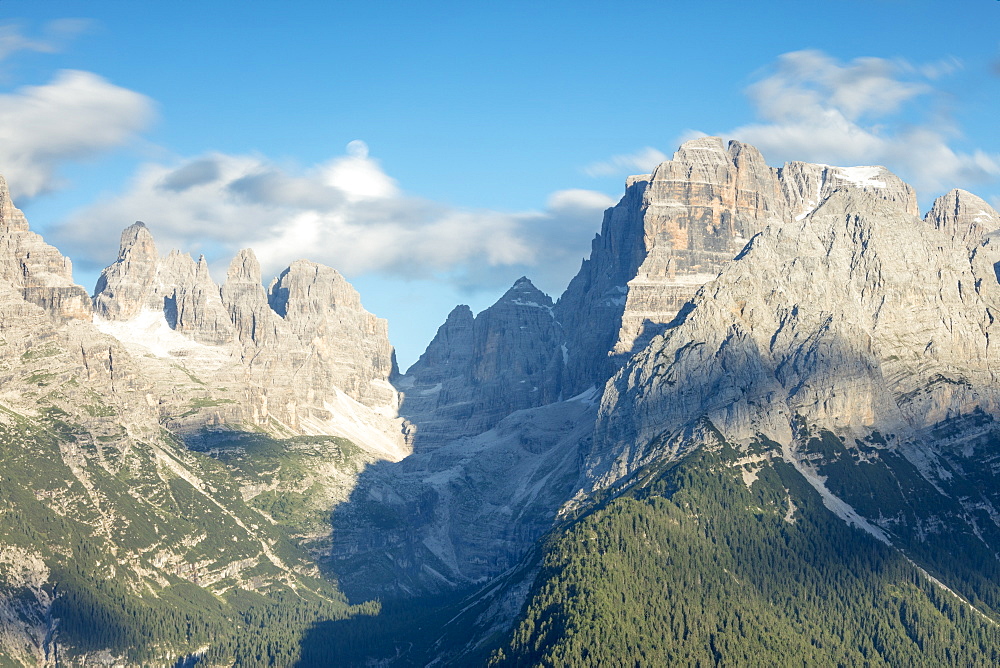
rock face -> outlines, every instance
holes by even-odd
[[[1000,229],[1000,215],[982,199],[964,190],[954,189],[936,200],[925,218],[927,222],[951,237],[964,243],[972,249],[978,247],[989,233]]]
[[[956,463],[955,457],[977,451],[1000,414],[999,358],[991,342],[997,335],[1000,289],[991,261],[966,247],[967,235],[918,219],[902,201],[876,196],[850,185],[836,189],[813,211],[794,222],[765,229],[716,280],[702,288],[684,319],[655,340],[607,384],[586,469],[592,487],[607,487],[654,460],[676,458],[716,436],[745,451],[773,448],[766,457],[791,462],[825,497],[830,494],[812,466],[831,462],[814,451],[816,434],[833,433],[846,445],[848,456],[871,462],[898,454],[938,489],[948,489],[957,468],[968,471],[970,462]],[[973,494],[966,511],[975,515],[982,506],[995,518],[998,498]],[[855,520],[881,539],[892,533],[871,516]],[[846,520],[854,516],[843,504],[838,507]],[[917,527],[899,528],[904,538]]]
[[[176,391],[159,380],[145,356],[132,356],[132,345],[105,334],[67,307],[86,292],[69,281],[69,263],[31,231],[5,195],[0,201],[3,223],[0,264],[7,273],[0,283],[0,486],[0,661],[25,666],[52,665],[57,650],[60,666],[149,664],[151,660],[108,652],[98,643],[131,632],[115,651],[147,641],[137,627],[147,621],[155,634],[193,610],[200,610],[213,592],[244,590],[260,595],[309,591],[325,599],[339,595],[332,586],[315,578],[315,565],[296,555],[272,549],[287,538],[271,520],[246,504],[239,487],[220,464],[192,452],[161,426],[161,397]],[[130,228],[122,255],[147,277],[157,276],[145,228]],[[132,308],[142,318],[156,289],[130,290],[127,271],[107,282],[122,287],[122,304],[104,303],[108,313],[122,315]],[[154,664],[173,665],[179,657],[205,648],[183,638],[153,638]],[[178,350],[190,352],[204,347],[177,334]],[[94,629],[95,620],[109,620],[110,629]],[[218,621],[232,625],[236,610]]]
[[[660,164],[652,174],[629,177],[624,198],[606,214],[601,232],[594,241],[592,253],[554,309],[567,334],[568,357],[564,393],[574,394],[595,383],[598,387],[632,354],[639,351],[671,322],[700,286],[713,279],[753,235],[769,226],[800,220],[838,189],[849,186],[916,216],[918,212],[914,190],[882,166],[844,168],[793,162],[779,169],[769,168],[756,148],[734,141],[725,148],[719,138],[708,137],[683,143],[670,161]]]
[[[588,444],[597,407],[593,396],[513,412],[488,431],[421,449],[398,463],[379,463],[363,471],[349,501],[333,511],[333,565],[345,592],[354,598],[413,596],[481,583],[517,564],[528,547],[551,527],[558,510],[578,484],[581,447]]]
[[[395,370],[394,352],[388,338],[388,322],[365,311],[356,290],[334,269],[304,260],[295,262],[271,283],[267,299],[272,311],[282,318],[285,326],[300,342],[302,348],[310,350],[309,357],[316,357],[313,385],[332,384],[349,396],[368,406],[394,406],[396,401],[395,393],[388,380]]]
[[[59,321],[90,318],[89,299],[85,290],[73,282],[71,261],[61,255],[57,249],[45,243],[40,236],[29,230],[27,221],[21,211],[14,206],[5,180],[0,176],[0,259],[0,280],[16,289],[26,301],[40,306],[53,318]]]
[[[161,258],[147,227],[138,222],[124,231],[118,260],[103,271],[93,300],[98,327],[125,343],[143,362],[159,393],[161,419],[176,432],[192,435],[203,429],[262,429],[277,434],[328,434],[346,437],[382,456],[397,459],[405,453],[401,422],[395,418],[397,395],[388,380],[395,368],[386,322],[364,311],[357,293],[335,270],[305,261],[296,262],[273,281],[268,291],[264,288],[259,264],[252,250],[242,250],[231,262],[224,285],[215,285],[203,257],[196,264],[189,256],[175,251]]]
[[[493,305],[474,318],[467,306],[459,306],[452,312],[422,356],[395,384],[405,395],[399,411],[416,427],[415,437],[431,447],[456,437],[478,434],[490,429],[514,411],[549,404],[559,399],[563,361],[562,328],[554,318],[552,300],[523,276]]]
[[[617,366],[609,355],[625,355],[642,348],[650,338],[672,320],[701,284],[711,280],[757,231],[786,217],[786,205],[775,169],[769,168],[755,148],[732,141],[727,149],[718,138],[710,137],[686,142],[670,160],[659,165],[651,175],[630,177],[623,201],[606,213],[602,231],[593,242],[593,251],[556,306],[557,317],[567,332],[568,361],[566,375],[566,393],[574,394],[607,379]]]
[[[361,481],[352,501],[378,518],[383,511],[411,518],[402,525],[424,527],[400,536],[365,524],[362,533],[349,528],[337,552],[343,568],[358,568],[357,578],[372,581],[372,593],[390,586],[363,563],[367,555],[394,554],[409,588],[440,587],[407,567],[426,551],[422,542],[433,532],[433,545],[446,545],[450,560],[435,548],[436,572],[451,583],[467,582],[470,573],[487,573],[466,558],[482,554],[491,543],[516,552],[502,537],[506,529],[493,515],[468,516],[454,494],[429,481],[455,479],[459,474],[486,479],[479,464],[492,458],[491,438],[500,443],[496,429],[523,414],[519,410],[561,406],[559,399],[600,396],[606,382],[620,366],[685,320],[696,292],[756,244],[780,230],[794,240],[822,209],[829,214],[845,196],[858,211],[869,205],[880,215],[904,217],[910,225],[921,225],[914,191],[882,166],[844,168],[795,162],[773,170],[754,147],[710,137],[688,142],[649,175],[629,177],[623,199],[607,212],[590,256],[555,306],[522,279],[495,305],[475,318],[466,306],[454,309],[420,360],[396,384],[404,396],[401,411],[413,424],[415,455],[397,467],[387,466]],[[661,435],[660,415],[687,414],[690,390],[687,385],[655,402],[644,384],[623,405],[640,407],[619,412],[609,404],[619,385],[606,389],[598,442],[590,446],[593,424],[563,424],[563,447],[572,452],[577,467],[588,450],[585,469],[576,469],[584,492],[609,484],[662,454],[635,448]],[[741,396],[747,383],[737,383],[732,361],[699,400]],[[559,502],[551,494],[526,503],[534,517],[552,517]],[[812,277],[805,268],[793,279],[809,287],[845,279]],[[712,323],[690,340],[730,329],[729,321]],[[746,291],[758,289],[761,278],[746,274]],[[519,548],[525,550],[537,532],[527,531]],[[773,434],[757,424],[746,432]],[[985,268],[989,248],[978,250]],[[867,391],[879,392],[879,381],[872,381]],[[466,448],[476,451],[475,457],[459,456]],[[837,315],[836,328],[851,320]],[[896,326],[905,318],[902,311],[895,313]],[[854,306],[841,309],[856,319]],[[824,377],[816,387],[834,382]]]

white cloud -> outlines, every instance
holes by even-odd
[[[114,85],[97,75],[81,71],[63,70],[49,84],[19,88],[12,93],[0,94],[0,172],[7,175],[14,196],[32,196],[56,187],[56,174],[59,166],[66,161],[86,159],[126,142],[147,125],[153,116],[153,103],[143,95]]]
[[[981,152],[965,153],[952,149],[948,143],[957,135],[951,124],[939,118],[918,122],[903,122],[904,112],[920,112],[936,94],[930,80],[950,74],[961,66],[955,59],[919,66],[900,60],[860,58],[844,64],[818,51],[799,51],[782,55],[764,78],[747,88],[747,93],[763,122],[740,126],[724,134],[757,146],[771,162],[798,160],[843,165],[882,164],[898,172],[924,196],[932,196],[950,188],[988,181],[1000,175],[1000,156]]]
[[[84,19],[58,19],[46,23],[43,27],[41,37],[29,37],[23,34],[22,26],[9,22],[0,24],[0,61],[6,60],[15,53],[25,51],[40,53],[54,53],[62,51],[68,41],[90,27],[91,21]]]
[[[613,206],[616,202],[606,194],[594,191],[582,189],[568,189],[554,192],[548,197],[546,205],[550,211],[567,212],[581,209],[586,211],[601,210]]]
[[[616,155],[605,161],[594,162],[583,168],[584,173],[591,177],[614,176],[626,171],[633,173],[649,173],[660,163],[668,159],[667,155],[657,149],[650,147],[645,147],[633,153]]]
[[[603,210],[614,203],[607,195],[586,190],[567,190],[551,194],[544,210],[518,213],[460,209],[404,194],[369,153],[363,142],[351,142],[345,154],[306,170],[285,169],[261,156],[207,154],[169,165],[150,163],[140,169],[124,193],[92,205],[46,235],[70,253],[79,267],[103,267],[115,258],[120,230],[137,219],[148,224],[162,252],[175,248],[224,263],[240,248],[253,247],[267,275],[274,275],[291,262],[303,257],[332,266],[349,275],[372,273],[417,278],[439,278],[467,288],[500,287],[526,273],[547,291],[560,291],[576,270],[601,222]]]

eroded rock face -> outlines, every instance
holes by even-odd
[[[597,407],[591,399],[571,400],[513,412],[488,431],[473,436],[454,439],[435,448],[419,449],[398,464],[380,463],[362,473],[350,501],[334,510],[333,560],[346,593],[359,598],[405,596],[479,583],[517,564],[527,548],[550,528],[558,509],[573,492],[578,481],[581,444],[587,444]]]
[[[707,419],[729,442],[746,444],[760,437],[789,446],[802,427],[867,438],[874,432],[890,435],[895,445],[919,442],[938,424],[972,414],[999,415],[998,352],[989,345],[1000,309],[1000,288],[990,263],[971,259],[962,234],[946,234],[914,216],[906,203],[848,185],[837,189],[814,211],[793,222],[767,228],[716,279],[701,290],[683,321],[660,337],[623,369],[606,388],[593,451],[588,460],[589,475],[598,487],[609,484],[654,458],[674,456],[697,440],[693,435],[702,419]]]
[[[601,385],[631,355],[643,349],[654,336],[662,332],[700,287],[715,277],[754,235],[767,227],[800,221],[838,189],[850,188],[913,216],[919,214],[914,190],[882,166],[840,168],[792,161],[780,169],[769,168],[756,148],[733,140],[726,148],[719,138],[707,137],[684,143],[670,160],[659,165],[652,174],[629,177],[624,199],[606,213],[601,232],[594,241],[592,253],[555,307],[557,316],[567,332],[568,363],[565,375],[565,395],[583,391],[588,385]]]
[[[511,412],[555,402],[559,397],[563,360],[561,327],[554,318],[551,299],[522,276],[494,305],[473,318],[467,306],[457,307],[441,327],[425,353],[395,384],[405,394],[400,412],[416,426],[416,437],[433,446],[459,436],[478,434],[491,428]]]
[[[57,249],[45,243],[41,236],[29,230],[27,221],[22,212],[14,206],[5,180],[0,176],[0,280],[16,289],[24,299],[43,308],[53,318],[59,321],[90,318],[89,297],[84,289],[73,282],[71,261],[60,254]]]
[[[258,261],[252,250],[242,250],[231,262],[225,283],[220,287],[212,279],[203,257],[196,264],[189,256],[175,251],[161,258],[147,228],[140,222],[124,230],[119,258],[103,272],[94,299],[97,323],[102,330],[122,341],[140,358],[161,394],[160,407],[166,426],[183,434],[207,428],[260,428],[282,434],[329,434],[343,436],[388,458],[399,458],[405,451],[400,422],[395,418],[396,394],[388,380],[394,369],[393,350],[388,341],[386,323],[365,311],[355,290],[335,270],[305,261],[294,263],[265,290]]]
[[[978,196],[960,189],[954,189],[936,199],[930,211],[925,215],[925,220],[941,231],[971,248],[979,246],[988,234],[1000,228],[1000,214]]]
[[[388,338],[388,323],[364,310],[357,291],[334,269],[304,260],[295,262],[272,282],[268,296],[270,307],[283,319],[285,327],[298,339],[302,347],[319,357],[318,374],[321,368],[328,382],[362,403],[373,406],[395,406],[395,392],[387,381],[395,370],[394,353]]]
[[[642,348],[648,340],[670,322],[701,285],[715,277],[721,268],[742,249],[749,238],[767,225],[785,219],[787,207],[775,169],[769,168],[755,148],[732,141],[727,149],[719,138],[709,137],[686,142],[670,160],[659,165],[651,175],[630,178],[624,199],[607,213],[591,255],[556,306],[557,317],[567,330],[567,394],[577,393],[594,384],[600,385],[616,368],[615,356],[627,355]]]

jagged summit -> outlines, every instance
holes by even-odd
[[[0,233],[7,234],[14,232],[26,232],[29,228],[27,220],[22,212],[14,205],[6,179],[0,175]]]
[[[949,236],[973,248],[981,244],[988,234],[1000,229],[1000,214],[982,199],[973,194],[961,189],[954,189],[935,200],[930,210],[925,217],[926,221]]]
[[[57,249],[45,243],[41,236],[31,231],[23,213],[14,206],[6,181],[0,176],[0,281],[20,294],[23,299],[40,307],[52,318],[59,321],[72,320],[86,320],[90,318],[89,298],[85,289],[74,283],[72,276],[72,264],[69,258],[62,256]]]
[[[551,308],[553,304],[551,297],[535,287],[533,283],[527,277],[521,276],[512,286],[497,302],[510,302],[516,305],[525,306],[530,306],[532,305],[544,308]]]
[[[535,287],[527,277],[520,277],[496,303],[474,317],[467,306],[457,306],[449,315],[424,353],[395,384],[403,393],[401,413],[416,425],[418,438],[424,443],[436,446],[458,436],[482,433],[513,411],[549,403],[557,399],[562,360],[561,327],[554,319],[551,298]]]
[[[124,230],[118,259],[103,271],[95,292],[94,307],[99,327],[131,345],[136,354],[145,357],[163,385],[173,388],[161,405],[168,425],[184,433],[207,427],[244,425],[293,433],[331,433],[365,441],[384,456],[398,458],[403,452],[401,427],[391,418],[398,401],[388,380],[393,371],[393,352],[387,336],[387,324],[364,310],[357,292],[333,269],[305,261],[295,262],[265,289],[258,260],[252,248],[241,250],[231,261],[224,285],[215,284],[203,256],[197,262],[176,250],[161,258],[148,228],[139,222]],[[205,391],[211,386],[222,388],[206,398]],[[386,415],[369,414],[376,407]]]
[[[655,457],[673,456],[697,441],[693,428],[704,417],[732,443],[748,443],[761,435],[792,450],[782,455],[793,460],[802,426],[865,438],[874,432],[892,435],[890,443],[899,447],[920,442],[939,424],[978,412],[992,416],[1000,412],[1000,387],[997,383],[995,352],[988,344],[1000,303],[1000,289],[991,265],[970,257],[963,237],[922,223],[903,202],[890,203],[863,190],[844,188],[834,191],[813,213],[792,223],[766,228],[719,276],[700,291],[685,319],[628,364],[607,389],[590,466],[593,476],[607,484]],[[656,443],[652,450],[636,450],[635,443]]]

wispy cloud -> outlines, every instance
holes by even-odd
[[[39,36],[31,37],[24,34],[24,28],[20,24],[8,22],[0,24],[0,61],[5,60],[15,53],[24,51],[40,53],[54,53],[62,51],[72,38],[89,29],[91,22],[85,19],[67,19],[53,20],[45,24]]]
[[[651,147],[646,147],[629,154],[614,155],[607,160],[592,163],[583,168],[584,173],[592,177],[614,176],[626,172],[630,174],[635,173],[648,173],[660,163],[668,159],[668,156],[659,150]]]
[[[461,209],[405,194],[360,141],[351,142],[344,154],[307,169],[293,170],[260,156],[213,153],[169,164],[149,163],[142,167],[126,191],[77,213],[48,236],[60,246],[73,249],[76,263],[101,267],[114,259],[120,229],[139,218],[148,224],[162,250],[176,248],[225,261],[241,247],[254,247],[266,273],[274,274],[301,256],[333,266],[349,275],[376,273],[415,278],[439,277],[464,287],[497,287],[526,272],[550,290],[560,290],[575,271],[601,221],[602,210],[614,202],[605,195],[583,189],[553,193],[542,211],[519,212]]]
[[[858,58],[844,64],[819,51],[800,51],[784,54],[769,69],[769,73],[746,90],[762,121],[737,127],[723,134],[756,145],[771,163],[796,160],[843,165],[882,164],[894,169],[927,197],[947,189],[990,181],[1000,176],[1000,155],[955,150],[949,144],[960,134],[952,121],[939,115],[919,122],[904,122],[905,113],[929,108],[937,92],[931,81],[955,72],[962,64],[953,59],[922,65],[900,60]]]

